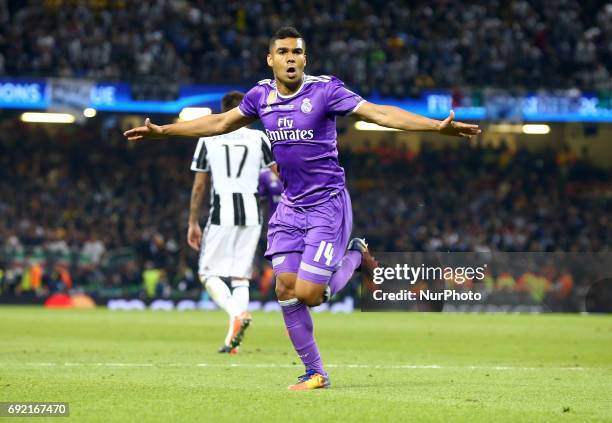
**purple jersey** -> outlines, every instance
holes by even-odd
[[[280,202],[289,206],[310,206],[319,204],[345,188],[345,177],[343,168],[339,165],[336,136],[336,116],[349,114],[356,110],[364,101],[361,97],[346,88],[341,80],[331,76],[314,76],[304,75],[304,79],[299,89],[291,96],[282,96],[276,89],[275,80],[262,80],[247,93],[239,106],[239,110],[244,116],[260,118],[271,142],[273,155],[277,164],[284,189]]]
[[[269,217],[273,215],[276,210],[277,206],[280,201],[283,188],[281,182],[271,169],[266,167],[261,169],[259,176],[258,194],[260,197],[267,196],[268,202],[268,209]]]

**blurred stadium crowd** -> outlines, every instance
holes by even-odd
[[[85,126],[30,126],[12,121],[0,122],[0,293],[45,292],[74,287],[102,295],[143,295],[147,296],[200,295],[200,286],[194,274],[197,256],[185,242],[192,174],[189,170],[194,142],[126,144],[116,121],[110,116],[103,124],[90,122]],[[340,151],[340,159],[346,171],[353,199],[354,233],[366,237],[374,251],[608,251],[612,242],[610,174],[566,149],[534,152],[463,144],[460,148],[435,150],[427,147],[416,153],[389,140],[380,144]],[[271,272],[259,253],[254,276],[258,290],[254,297],[273,297]]]
[[[51,76],[84,77],[109,80],[120,79],[218,83],[253,82],[270,76],[264,60],[269,34],[282,25],[292,23],[302,32],[308,42],[309,74],[335,74],[363,95],[370,95],[375,89],[384,95],[406,96],[428,87],[505,86],[533,88],[610,90],[612,66],[612,3],[599,0],[526,0],[436,1],[360,0],[338,2],[263,0],[255,2],[210,0],[178,1],[161,0],[137,2],[122,0],[42,0],[34,1],[0,0],[0,76]]]

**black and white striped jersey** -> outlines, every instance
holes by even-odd
[[[210,137],[200,138],[192,161],[191,170],[198,172],[211,172],[211,204],[208,223],[223,226],[235,226],[256,225],[261,223],[261,219],[257,197],[257,192],[260,168],[274,164],[270,147],[270,143],[264,132],[247,128],[242,128],[227,134]]]

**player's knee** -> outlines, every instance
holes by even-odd
[[[281,274],[277,276],[276,281],[275,290],[278,300],[286,300],[290,299],[295,298],[295,292],[294,288],[295,284],[295,277],[291,277],[292,275]]]
[[[318,295],[315,293],[299,293],[301,294],[296,294],[296,298],[301,302],[308,306],[313,307],[320,305],[323,301],[322,295]]]
[[[244,287],[249,288],[251,282],[247,279],[239,278],[233,278],[231,281],[231,285],[232,289],[237,288],[242,288]]]
[[[323,303],[323,297],[322,293],[318,290],[312,289],[307,289],[301,285],[297,285],[295,292],[296,298],[301,302],[307,305],[312,307],[317,306]]]
[[[275,288],[275,292],[278,299],[281,300],[285,300],[290,299],[289,296],[289,290],[277,280]]]

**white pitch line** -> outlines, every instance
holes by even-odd
[[[135,363],[107,362],[87,363],[89,362],[63,362],[65,363],[44,362],[5,363],[0,363],[0,367],[49,367],[58,366],[73,367],[86,366],[109,367],[137,368],[150,367],[214,367],[237,368],[295,368],[301,366],[297,364],[250,363]],[[486,370],[509,371],[531,371],[535,370],[576,371],[592,370],[594,368],[578,367],[525,367],[503,366],[454,366],[399,364],[395,365],[381,364],[329,364],[325,367],[339,369],[350,369],[409,370],[447,369],[456,370]],[[601,368],[602,371],[608,368]]]
[[[57,364],[58,363],[48,362],[31,362],[29,363],[22,363],[25,365],[35,367],[41,367],[56,366]]]
[[[96,363],[95,365],[99,366],[116,367],[151,367],[155,366],[151,363],[119,363],[113,362],[111,363]]]

